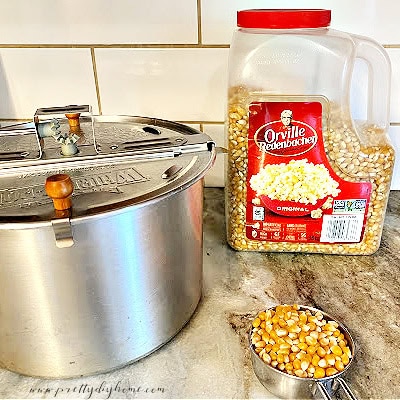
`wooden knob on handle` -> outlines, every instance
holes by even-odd
[[[80,123],[79,116],[80,118],[80,113],[69,113],[64,115],[68,118],[68,120],[70,128],[80,127]]]
[[[73,192],[73,184],[71,178],[66,174],[57,174],[47,177],[45,185],[45,190],[48,196],[53,199],[54,208],[57,210],[65,210],[70,209],[72,205],[71,196]]]

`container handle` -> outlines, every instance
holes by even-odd
[[[389,121],[390,105],[390,93],[391,67],[390,60],[385,50],[378,42],[362,36],[355,35],[351,35],[355,44],[355,57],[364,61],[368,67],[368,92],[367,115],[367,119],[382,128],[386,130]]]
[[[358,400],[352,392],[350,388],[347,384],[343,379],[339,377],[334,380],[333,387],[338,385],[342,388],[348,399],[353,400]],[[316,381],[316,388],[323,400],[333,400],[326,386],[322,382],[318,381]]]

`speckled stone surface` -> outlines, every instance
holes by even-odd
[[[247,340],[249,321],[259,310],[281,303],[297,303],[317,307],[341,320],[350,330],[358,346],[358,352],[345,379],[359,399],[400,399],[399,369],[400,362],[400,191],[392,192],[389,201],[381,247],[373,256],[343,256],[240,252],[233,251],[225,242],[224,198],[223,189],[207,188],[205,192],[204,224],[204,283],[203,296],[193,317],[175,338],[154,353],[135,363],[111,372],[76,379],[49,380],[26,377],[0,369],[0,398],[88,399],[127,398],[241,398],[274,398],[259,382],[252,369]]]

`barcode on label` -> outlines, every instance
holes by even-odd
[[[361,238],[361,235],[363,227],[364,215],[324,215],[323,220],[321,232],[320,242],[359,242]]]

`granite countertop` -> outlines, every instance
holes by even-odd
[[[49,380],[26,377],[0,369],[0,398],[70,398],[77,399],[100,398],[274,398],[259,382],[252,369],[247,342],[249,322],[256,312],[279,303],[296,303],[318,307],[342,321],[351,331],[359,350],[345,379],[359,399],[400,399],[400,386],[398,382],[398,373],[400,362],[400,191],[391,191],[380,250],[371,256],[339,256],[310,254],[237,252],[231,249],[225,242],[224,194],[222,189],[208,187],[205,191],[204,226],[204,283],[203,296],[195,313],[187,325],[167,344],[142,360],[112,372],[77,379]]]

